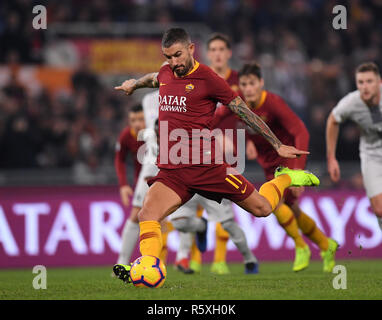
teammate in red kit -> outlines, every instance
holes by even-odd
[[[239,73],[239,87],[246,102],[254,113],[260,117],[280,139],[285,144],[295,145],[297,149],[307,150],[309,142],[309,134],[303,122],[289,107],[281,97],[271,92],[264,90],[264,82],[259,64],[254,63],[243,65]],[[320,248],[324,264],[324,271],[331,272],[335,264],[334,258],[337,247],[336,241],[326,237],[311,218],[299,208],[297,199],[303,191],[303,187],[286,189],[284,196],[284,203],[280,203],[274,212],[280,224],[295,241],[296,253],[293,270],[298,271],[305,269],[309,265],[310,253],[309,247],[299,233],[299,229]],[[306,155],[293,159],[281,158],[266,140],[254,131],[248,133],[247,140],[247,158],[256,159],[263,169],[267,180],[272,180],[275,169],[279,166],[283,166],[296,169],[304,169],[306,164]]]
[[[134,160],[134,186],[137,181],[141,167],[141,165],[136,156],[138,149],[145,143],[142,141],[138,141],[137,136],[139,131],[145,128],[145,123],[143,110],[141,105],[135,105],[130,111],[128,115],[128,126],[124,128],[120,134],[118,141],[116,145],[116,150],[114,163],[121,191],[121,197],[122,201],[125,206],[129,206],[129,196],[132,196],[133,190],[127,180],[126,160],[129,153],[131,153]]]
[[[145,122],[143,110],[141,105],[137,105],[132,107],[128,115],[128,126],[124,128],[119,137],[116,147],[115,158],[114,162],[120,188],[121,201],[125,207],[129,207],[130,199],[132,196],[136,197],[140,195],[135,195],[133,190],[136,184],[141,168],[141,163],[138,161],[137,156],[138,149],[144,144],[144,141],[138,141],[137,136],[139,131],[145,128]],[[139,235],[138,213],[141,207],[134,206],[134,198],[133,200],[133,206],[129,218],[126,222],[122,232],[122,244],[121,249],[117,263],[122,264],[127,264],[129,261]],[[134,162],[134,181],[132,185],[129,184],[127,180],[126,160],[129,153],[133,156]]]
[[[232,55],[230,39],[228,37],[222,34],[217,33],[212,35],[207,42],[207,57],[210,63],[209,65],[211,69],[217,73],[220,77],[227,81],[227,82],[233,91],[238,92],[239,90],[239,79],[238,72],[232,69],[229,65],[229,61]],[[221,105],[217,107],[226,109],[228,113],[226,117],[216,124],[216,128],[227,129],[236,129],[236,123],[238,120],[237,116],[229,109]],[[233,143],[235,143],[237,139],[233,139]],[[234,147],[236,151],[236,144]]]
[[[261,186],[258,193],[254,186],[233,168],[215,158],[214,137],[211,128],[217,101],[227,106],[254,130],[264,136],[281,157],[293,158],[309,153],[281,143],[265,123],[251,111],[239,96],[229,87],[228,83],[206,66],[197,62],[193,57],[195,47],[186,31],[180,28],[173,28],[166,31],[162,39],[162,51],[168,62],[158,73],[148,74],[137,80],[131,79],[114,89],[123,90],[128,96],[139,88],[159,88],[159,125],[160,145],[157,163],[160,170],[157,176],[148,181],[150,187],[138,216],[140,229],[140,250],[142,255],[151,255],[158,257],[162,247],[160,221],[190,199],[196,193],[218,202],[225,198],[232,200],[245,210],[258,217],[268,216],[276,207],[281,199],[285,189],[291,186],[318,185],[319,179],[307,171],[282,168],[275,173],[275,178]],[[129,265],[115,265],[113,270],[118,277],[125,281],[129,280]]]

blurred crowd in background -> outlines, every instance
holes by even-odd
[[[183,23],[201,23],[207,25],[211,31],[225,33],[232,38],[233,67],[238,68],[246,61],[257,60],[263,68],[266,88],[281,95],[300,116],[308,127],[311,137],[310,160],[325,161],[325,122],[330,111],[345,94],[355,89],[354,70],[359,63],[371,60],[382,66],[382,0],[357,0],[347,1],[315,0],[244,0],[240,1],[230,0],[93,0],[52,1],[10,0],[0,2],[0,65],[11,66],[15,72],[0,90],[0,169],[35,167],[47,168],[56,167],[71,167],[79,163],[94,168],[106,164],[112,164],[114,145],[120,129],[126,124],[126,114],[132,103],[103,82],[98,74],[91,70],[85,61],[75,70],[71,79],[72,90],[70,94],[52,96],[44,90],[32,95],[17,78],[17,66],[25,64],[45,64],[44,55],[46,40],[44,33],[31,27],[32,5],[41,4],[46,6],[48,14],[48,26],[54,23],[95,22],[106,25],[113,22],[157,22],[165,27]],[[358,160],[358,130],[353,124],[347,124],[341,128],[341,143],[338,150],[338,160]],[[331,24],[335,15],[331,12],[336,4],[344,4],[347,9],[347,30],[335,30]]]

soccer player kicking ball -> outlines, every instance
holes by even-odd
[[[367,196],[369,197],[372,209],[377,218],[382,231],[382,101],[381,97],[382,91],[381,79],[378,66],[372,62],[367,62],[358,66],[355,73],[355,77],[357,90],[350,93],[340,100],[329,116],[327,122],[326,133],[327,155],[327,164],[329,173],[332,181],[337,182],[340,180],[340,168],[336,156],[336,145],[338,140],[339,128],[339,124],[347,120],[353,120],[361,129],[360,145],[359,149],[361,162],[361,169]]]
[[[265,90],[260,66],[254,62],[243,66],[239,73],[239,87],[246,102],[254,113],[263,119],[267,124],[280,138],[283,143],[295,145],[298,149],[307,149],[309,142],[309,134],[303,122],[278,95]],[[308,267],[311,254],[309,247],[299,232],[299,229],[320,248],[324,272],[331,272],[335,264],[335,255],[338,245],[335,241],[327,237],[317,226],[314,220],[301,210],[297,200],[303,191],[302,187],[291,187],[286,190],[283,199],[275,209],[274,213],[278,221],[295,243],[296,251],[293,271],[300,271]],[[260,135],[254,132],[248,132],[247,155],[248,159],[256,159],[263,169],[267,180],[272,180],[275,169],[279,166],[301,169],[305,169],[306,155],[293,159],[280,158],[274,148]]]
[[[147,94],[143,97],[142,104],[134,106],[129,113],[128,117],[129,125],[121,133],[116,147],[115,162],[115,166],[120,186],[120,191],[122,203],[127,207],[129,206],[131,194],[133,193],[132,188],[128,185],[126,175],[126,157],[129,152],[134,156],[135,170],[135,175],[134,184],[135,188],[132,203],[132,208],[130,216],[126,222],[122,232],[122,244],[117,264],[129,264],[133,252],[139,237],[138,213],[143,205],[143,200],[148,189],[146,178],[155,176],[158,172],[158,168],[155,164],[157,145],[156,138],[153,142],[149,130],[155,130],[155,122],[158,116],[158,90]],[[166,243],[169,232],[174,229],[169,221],[162,221],[162,233],[163,245],[160,257],[164,263],[167,257],[167,248]],[[188,242],[188,235],[180,232],[179,248],[177,252],[177,256],[188,256],[188,250],[186,242]],[[193,272],[189,269],[183,268],[180,270],[185,273]]]
[[[210,138],[206,134],[210,129],[217,101],[227,106],[254,130],[264,136],[281,157],[293,158],[310,153],[281,143],[261,118],[252,112],[238,95],[229,86],[225,80],[220,77],[208,67],[196,61],[193,57],[195,47],[186,31],[180,28],[171,28],[164,33],[162,40],[162,51],[169,64],[162,66],[158,73],[150,73],[137,80],[133,79],[126,81],[115,89],[122,90],[128,95],[140,88],[159,88],[159,126],[160,144],[157,164],[160,169],[158,175],[148,181],[150,187],[138,216],[140,229],[140,254],[159,257],[162,246],[160,221],[189,200],[196,193],[220,203],[224,197],[234,202],[245,210],[257,217],[266,217],[276,208],[282,197],[286,188],[293,186],[310,186],[319,184],[319,179],[311,173],[301,170],[282,168],[276,171],[274,179],[262,185],[258,193],[248,180],[225,163],[215,163],[214,138],[210,131]],[[129,266],[117,265],[112,269],[124,282],[129,280]],[[232,174],[234,182],[227,176]]]
[[[227,233],[244,258],[245,270],[245,274],[254,274],[258,273],[258,262],[256,258],[249,248],[243,231],[239,226],[234,219],[234,213],[231,201],[224,199],[221,204],[198,195],[194,195],[187,203],[183,205],[171,215],[171,221],[172,227],[179,231],[180,238],[176,261],[175,264],[178,270],[187,273],[200,272],[200,269],[190,268],[187,257],[192,244],[192,240],[187,233],[191,232],[197,234],[197,243],[203,253],[206,249],[207,243],[207,220],[196,215],[197,209],[200,205],[206,210],[210,221],[218,222],[222,230]],[[146,149],[145,156],[136,189],[144,191],[139,194],[146,194],[148,187],[147,182],[140,177],[152,177],[156,176],[159,170],[156,165],[157,136],[159,135],[158,129],[158,121],[154,121],[158,117],[159,107],[159,92],[156,90],[144,96],[142,103],[147,127],[153,129],[150,134],[154,133],[154,136],[147,135],[146,144]],[[162,238],[165,242],[167,234],[163,233],[163,222],[162,224]],[[140,207],[143,207],[143,198],[141,198],[141,203]],[[216,269],[211,269],[212,272],[218,273]]]

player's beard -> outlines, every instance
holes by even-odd
[[[173,71],[178,77],[182,77],[186,75],[191,69],[192,68],[192,64],[193,58],[191,57],[186,61],[185,65],[177,65],[173,67]],[[181,69],[179,69],[179,67],[184,67]]]
[[[377,93],[370,95],[371,96],[367,99],[363,96],[361,95],[362,100],[364,101],[366,105],[371,106],[378,105],[379,101],[378,93]]]
[[[256,104],[255,101],[251,100],[248,101],[248,99],[246,102],[250,109],[251,109],[255,108]]]

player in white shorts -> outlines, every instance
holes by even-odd
[[[361,164],[361,169],[367,196],[369,197],[372,209],[376,215],[382,231],[382,101],[381,97],[382,93],[382,89],[380,73],[377,65],[372,62],[366,62],[357,67],[355,75],[357,90],[350,93],[341,99],[328,117],[326,130],[327,158],[328,170],[332,181],[337,182],[340,178],[340,168],[335,156],[339,130],[339,124],[349,119],[355,122],[361,129],[361,133],[359,149]]]
[[[220,222],[224,230],[228,232],[230,238],[242,255],[244,259],[245,269],[245,273],[250,274],[254,274],[258,273],[258,261],[249,248],[247,242],[244,232],[239,226],[234,219],[234,212],[232,206],[232,202],[224,198],[220,204],[215,201],[206,198],[196,193],[190,200],[169,216],[175,229],[185,232],[192,232],[196,233],[199,250],[203,253],[206,249],[207,220],[196,216],[196,211],[199,204],[207,211],[209,221]]]

